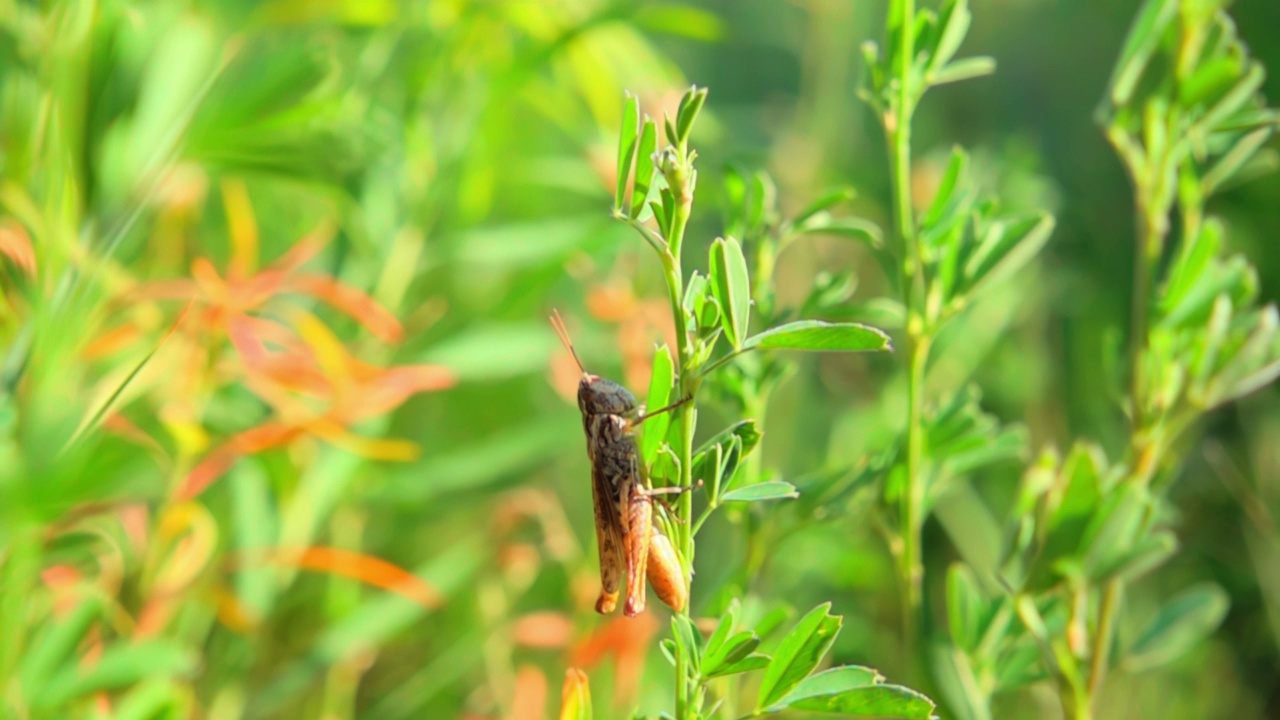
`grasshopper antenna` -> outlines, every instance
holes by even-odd
[[[557,310],[553,309],[553,313],[549,319],[553,328],[564,345],[571,353],[577,365],[582,372],[584,376],[588,375],[586,370],[577,354],[561,317]]]

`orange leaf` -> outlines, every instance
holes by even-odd
[[[415,575],[382,559],[358,552],[323,546],[313,546],[297,550],[282,548],[269,548],[245,557],[238,565],[242,568],[260,562],[272,565],[319,571],[350,578],[399,595],[429,610],[439,608],[445,600],[436,589]]]
[[[167,458],[167,454],[164,448],[157,440],[120,413],[112,413],[105,418],[103,422],[104,429],[119,436],[148,449],[160,457]]]
[[[292,290],[313,296],[324,301],[358,321],[377,337],[386,342],[395,343],[403,339],[404,331],[398,319],[369,296],[361,291],[327,276],[314,274],[300,274],[288,280],[287,287]]]
[[[37,268],[35,251],[30,238],[25,228],[18,222],[10,219],[0,222],[0,254],[8,257],[14,264],[31,278],[35,277]]]
[[[302,429],[275,422],[269,422],[239,434],[212,452],[188,474],[179,493],[179,498],[184,500],[196,497],[234,465],[241,457],[284,445],[293,440],[302,433]]]
[[[230,299],[228,287],[211,262],[205,258],[196,258],[192,263],[191,274],[201,293],[211,302],[216,305],[226,305]]]
[[[315,395],[324,395],[331,389],[325,377],[308,358],[302,357],[298,350],[280,353],[270,353],[258,332],[263,328],[282,328],[270,322],[255,322],[254,318],[244,315],[233,317],[228,327],[228,335],[243,363],[248,374],[271,382],[291,390],[309,392]],[[250,377],[249,383],[257,393],[259,389],[252,381],[256,378]]]
[[[143,336],[136,324],[130,322],[119,326],[108,331],[98,337],[81,349],[80,355],[83,360],[93,360],[110,355],[133,344]]]
[[[347,415],[352,419],[363,419],[377,416],[393,410],[414,394],[451,387],[456,382],[456,375],[449,369],[441,366],[421,365],[394,367],[383,370],[359,363],[356,368],[360,374],[368,373],[373,375],[370,381],[363,385],[355,401],[356,407],[347,409]]]

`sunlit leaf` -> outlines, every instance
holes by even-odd
[[[710,250],[709,278],[714,295],[722,311],[721,324],[726,337],[735,348],[739,348],[747,334],[750,310],[750,289],[746,261],[740,245],[736,239],[729,237],[716,239]]]
[[[742,345],[743,349],[784,349],[814,351],[842,351],[846,352],[891,350],[892,346],[888,335],[878,329],[855,323],[830,323],[821,321],[809,320],[788,323],[750,337]]]
[[[793,485],[784,481],[766,481],[729,490],[721,496],[721,502],[747,502],[797,498],[799,494]]]
[[[655,411],[666,406],[670,399],[675,377],[674,366],[669,350],[664,344],[655,351],[648,394],[646,400],[646,410]],[[646,467],[652,466],[658,449],[666,435],[671,422],[671,411],[666,411],[654,416],[647,417],[641,427],[641,453]]]
[[[775,704],[812,671],[818,664],[834,642],[842,624],[842,617],[829,615],[830,603],[825,603],[815,608],[799,621],[778,647],[763,677],[757,697],[757,710],[762,710]]]
[[[626,97],[622,118],[618,147],[616,187],[615,191],[614,208],[615,213],[621,213],[625,198],[625,194],[635,156],[638,139],[638,130],[640,118],[639,105],[637,98],[628,93]]]
[[[630,215],[634,219],[638,218],[647,200],[654,176],[655,162],[653,157],[656,147],[656,127],[654,122],[646,117],[642,126],[637,153],[635,176],[633,186]]]

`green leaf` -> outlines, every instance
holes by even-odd
[[[856,196],[856,191],[851,187],[838,187],[828,192],[799,212],[792,220],[792,225],[798,227],[804,224],[806,220],[838,204],[850,201]]]
[[[830,602],[818,606],[801,619],[779,645],[763,677],[757,699],[757,710],[762,710],[776,703],[812,671],[818,664],[834,642],[842,623],[842,617],[829,615]]]
[[[930,207],[921,221],[922,228],[928,228],[940,225],[947,216],[954,212],[956,205],[953,201],[967,165],[968,157],[964,150],[954,146],[948,164]]]
[[[1211,634],[1219,626],[1229,607],[1228,595],[1219,587],[1211,583],[1204,583],[1187,589],[1163,604],[1157,616],[1130,649],[1124,665],[1132,670],[1150,669],[1175,660]]]
[[[994,233],[990,240],[983,243],[965,265],[964,271],[970,294],[975,294],[981,289],[995,284],[1022,268],[1040,252],[1052,234],[1055,224],[1054,218],[1046,213],[1013,222],[1006,227],[1001,223],[998,232]]]
[[[638,140],[638,131],[640,115],[638,99],[628,93],[626,97],[623,113],[618,146],[617,173],[614,203],[614,211],[619,214],[622,212],[628,180],[635,157]]]
[[[745,631],[736,634],[723,643],[715,652],[704,653],[703,674],[708,677],[715,677],[740,672],[736,667],[753,654],[762,641],[754,632]]]
[[[1174,0],[1147,0],[1128,33],[1125,44],[1110,83],[1110,97],[1113,105],[1126,106],[1169,24],[1175,17],[1179,4]]]
[[[707,659],[717,653],[726,640],[728,640],[736,624],[741,605],[737,597],[731,599],[728,606],[719,620],[716,628],[707,640],[703,650],[703,666],[708,667]]]
[[[91,594],[79,599],[69,613],[46,626],[35,643],[24,652],[21,663],[21,684],[27,693],[36,693],[59,667],[71,667],[75,665],[73,654],[92,625],[99,617],[102,611],[102,601]]]
[[[653,362],[650,384],[646,401],[646,410],[657,410],[666,406],[670,399],[674,381],[674,365],[669,351],[665,344],[656,349]],[[658,449],[666,435],[671,422],[671,410],[645,419],[642,425],[640,447],[645,468],[651,467],[656,457]]]
[[[952,0],[943,6],[939,20],[940,32],[938,41],[930,56],[928,70],[930,74],[945,66],[954,57],[965,37],[971,24],[972,17],[967,0]]]
[[[766,709],[771,712],[779,711],[807,699],[838,694],[874,685],[884,679],[875,669],[858,666],[843,666],[829,669],[805,678],[779,701]]]
[[[937,86],[972,79],[989,75],[995,73],[997,65],[995,59],[987,56],[977,56],[959,60],[949,64],[931,76],[930,85]]]
[[[796,231],[803,234],[812,235],[830,235],[857,240],[865,243],[872,248],[879,248],[883,246],[883,232],[877,224],[871,221],[855,217],[833,218],[827,213],[821,212],[807,220],[804,224],[797,227]]]
[[[674,668],[677,664],[676,658],[678,651],[675,640],[669,638],[665,638],[660,641],[659,646],[662,653]]]
[[[869,687],[851,690],[837,695],[819,696],[802,700],[791,705],[792,709],[839,714],[857,717],[916,719],[926,720],[933,717],[934,703],[926,696],[916,691],[898,685],[877,685]]]
[[[687,142],[693,125],[705,102],[708,92],[705,88],[700,89],[694,86],[686,92],[681,101],[677,115],[677,136],[674,140],[682,143]]]
[[[771,660],[770,656],[764,654],[756,653],[747,656],[741,660],[727,666],[721,668],[713,675],[708,675],[708,677],[720,677],[753,671],[769,667]]]
[[[783,481],[768,481],[737,488],[724,493],[720,498],[721,502],[733,502],[737,501],[746,502],[794,498],[800,497],[795,487],[790,483]]]
[[[687,615],[675,614],[672,618],[673,638],[675,639],[677,648],[690,664],[696,675],[700,670],[701,655],[700,642],[700,635]]]
[[[984,603],[978,583],[969,567],[960,563],[954,563],[949,569],[947,575],[946,597],[950,635],[958,647],[968,652],[972,652],[979,642]]]
[[[1131,550],[1151,505],[1149,494],[1145,488],[1134,484],[1125,484],[1114,491],[1095,512],[1085,529],[1080,549],[1085,558],[1085,567],[1089,577],[1096,580],[1101,570],[1115,563],[1119,557]]]
[[[653,155],[656,148],[656,126],[652,119],[646,117],[643,125],[637,150],[636,167],[631,203],[630,218],[637,219],[645,206],[654,175],[654,160]]]
[[[1112,560],[1109,564],[1102,567],[1099,573],[1100,582],[1116,578],[1131,581],[1160,566],[1173,556],[1179,545],[1173,533],[1168,531],[1159,531],[1142,539],[1124,554]]]
[[[810,351],[884,351],[893,349],[889,336],[879,329],[855,323],[829,323],[821,321],[808,320],[792,322],[773,328],[749,338],[742,344],[742,349],[786,349]]]
[[[740,348],[747,335],[750,309],[750,291],[747,264],[740,245],[733,237],[717,239],[712,245],[710,252],[710,278],[712,289],[721,309],[721,324],[726,336],[735,349]]]
[[[83,696],[100,691],[121,689],[148,678],[186,675],[194,671],[197,659],[194,653],[170,640],[156,640],[137,643],[119,643],[109,647],[89,670],[85,671],[76,663],[66,664],[34,698],[33,706],[43,711],[53,710]]]
[[[1226,122],[1250,100],[1261,87],[1265,79],[1265,68],[1256,61],[1250,64],[1248,71],[1241,80],[1198,120],[1194,129],[1202,134],[1219,130],[1219,124]]]
[[[714,435],[702,444],[695,452],[695,457],[705,453],[715,446],[727,443],[735,436],[741,439],[744,456],[756,447],[762,437],[762,433],[757,426],[754,419],[746,419],[737,422]],[[695,468],[697,463],[695,458]]]
[[[1247,134],[1238,140],[1204,175],[1201,182],[1202,193],[1207,197],[1231,181],[1239,172],[1257,153],[1273,134],[1273,128],[1264,127]]]

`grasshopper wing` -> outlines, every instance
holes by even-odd
[[[616,489],[597,463],[592,472],[592,487],[601,577],[601,592],[596,605],[597,612],[601,614],[611,613],[617,605],[620,582],[624,569],[622,520],[620,516]]]

